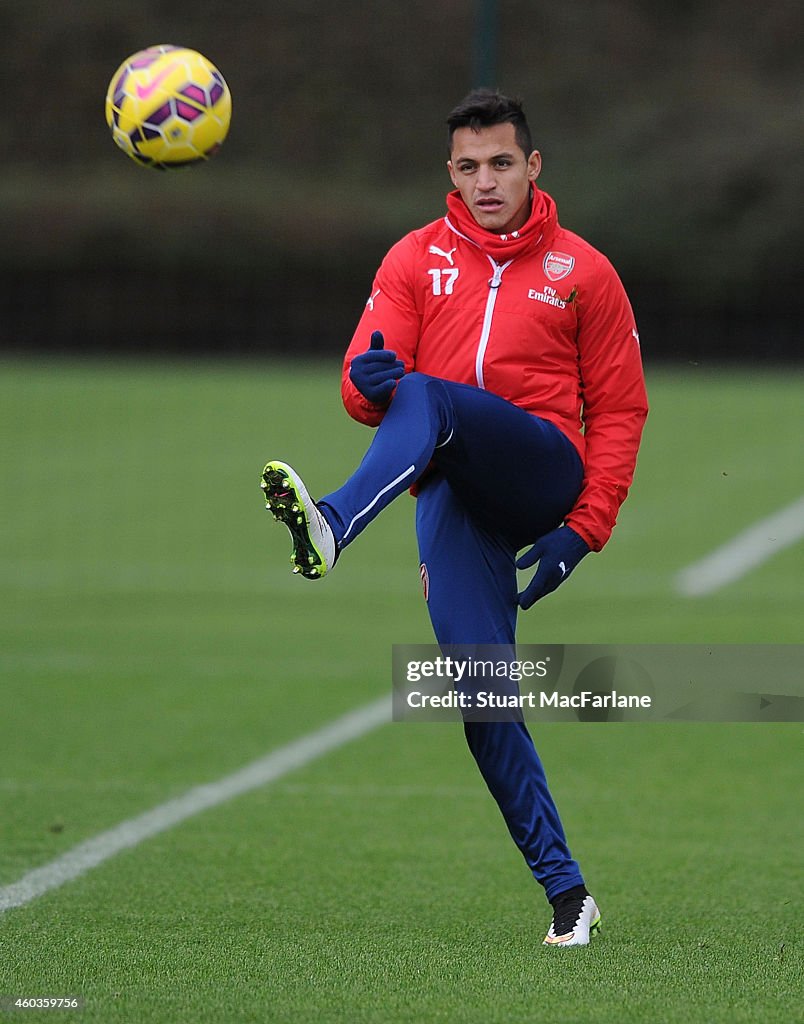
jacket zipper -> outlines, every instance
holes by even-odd
[[[483,323],[478,348],[476,354],[475,368],[477,384],[481,389],[485,389],[483,366],[493,319],[494,310],[503,272],[514,260],[509,260],[503,264],[499,264],[490,256],[486,253],[494,272],[488,283],[489,289],[485,310]]]

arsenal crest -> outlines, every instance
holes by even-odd
[[[546,276],[551,282],[558,282],[572,272],[575,262],[574,257],[560,252],[550,251],[545,256],[543,262],[543,269]]]

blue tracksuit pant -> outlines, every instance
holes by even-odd
[[[513,659],[517,610],[516,552],[560,524],[580,492],[584,470],[576,449],[557,427],[482,389],[413,373],[404,376],[360,466],[344,485],[318,502],[333,528],[340,549],[349,544],[389,502],[418,481],[416,524],[420,556],[429,581],[428,608],[438,644],[509,644]],[[468,745],[516,843],[537,880],[544,886],[548,899],[584,881],[572,856],[539,758],[523,721],[485,722],[468,720],[463,723]]]

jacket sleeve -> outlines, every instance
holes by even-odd
[[[415,288],[416,253],[413,236],[406,236],[391,249],[383,261],[373,282],[370,296],[345,356],[343,365],[341,393],[346,410],[356,421],[373,426],[378,425],[387,407],[369,402],[352,384],[349,374],[352,359],[369,348],[371,335],[377,329],[383,333],[386,349],[393,350],[404,363],[406,372],[411,372],[415,365],[416,350],[421,326],[421,315],[417,307]]]
[[[601,255],[595,277],[588,288],[578,296],[579,328],[577,334],[585,443],[585,468],[582,492],[565,521],[595,550],[601,550],[611,534],[620,507],[632,483],[642,431],[648,411],[638,336],[633,313],[621,282],[610,263]]]

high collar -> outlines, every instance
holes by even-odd
[[[557,226],[557,213],[555,203],[549,195],[534,186],[532,190],[531,211],[525,224],[517,231],[507,234],[498,234],[481,227],[472,215],[457,189],[447,194],[447,225],[455,232],[468,238],[499,263],[515,258],[535,249],[543,242],[549,241]]]

